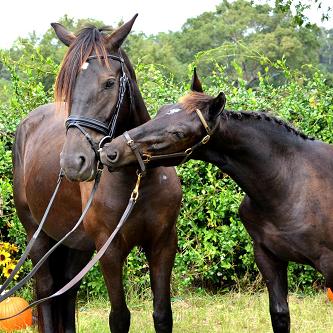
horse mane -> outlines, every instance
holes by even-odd
[[[230,111],[225,110],[225,111],[221,113],[221,117],[225,120],[232,118],[240,121],[246,119],[257,121],[266,121],[279,126],[286,129],[288,132],[300,137],[303,139],[314,140],[314,139],[301,132],[285,121],[280,119],[275,116],[263,111]],[[202,111],[206,111],[208,108],[210,103],[214,98],[204,93],[198,92],[190,92],[190,93],[180,98],[179,102],[184,110],[190,113],[194,112],[196,108]]]
[[[70,46],[62,61],[61,67],[56,79],[54,95],[58,109],[65,101],[65,111],[68,112],[71,108],[72,98],[77,76],[82,66],[87,60],[88,57],[93,53],[97,55],[99,60],[103,63],[103,65],[108,67],[109,63],[107,60],[108,51],[105,46],[106,36],[106,32],[112,30],[108,27],[98,29],[94,26],[89,26],[80,30],[76,37]]]
[[[287,122],[279,118],[264,111],[241,111],[237,112],[233,111],[226,111],[228,116],[238,120],[247,119],[262,120],[270,122],[274,125],[274,124],[279,126],[287,130],[287,132],[291,133],[302,138],[302,139],[309,140],[314,140],[314,138],[308,136],[304,133],[297,129]]]

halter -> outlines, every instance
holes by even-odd
[[[197,143],[183,152],[167,154],[156,155],[152,156],[151,154],[145,153],[141,153],[138,148],[133,139],[132,139],[127,131],[123,134],[129,147],[130,147],[132,151],[135,155],[143,173],[145,170],[145,164],[147,164],[151,161],[159,160],[169,158],[175,158],[184,157],[180,164],[184,164],[192,153],[192,152],[201,146],[206,144],[210,139],[212,132],[203,116],[201,111],[199,109],[195,109],[196,112],[201,122],[205,129],[207,134]]]
[[[99,160],[99,150],[105,142],[110,140],[114,137],[116,124],[118,119],[119,111],[123,101],[128,83],[129,79],[125,72],[124,60],[122,57],[110,54],[106,56],[108,58],[119,61],[121,66],[121,76],[119,82],[119,90],[118,95],[117,102],[115,106],[115,111],[112,115],[110,122],[108,123],[89,117],[81,116],[69,116],[66,121],[66,132],[71,127],[76,127],[84,135],[94,151],[96,156],[97,160]],[[104,135],[104,136],[97,145],[94,141],[85,128],[92,129]],[[93,55],[88,57],[87,61],[94,59],[103,59],[106,57],[102,56]],[[130,86],[129,85],[130,99],[132,99]]]

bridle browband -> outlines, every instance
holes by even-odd
[[[182,152],[167,154],[156,155],[152,156],[151,154],[147,153],[141,153],[138,147],[127,131],[123,133],[124,138],[125,137],[127,145],[129,146],[135,155],[143,173],[145,170],[145,165],[152,161],[164,159],[169,158],[177,158],[184,157],[180,164],[185,163],[194,150],[195,150],[201,146],[206,144],[210,139],[210,138],[213,133],[202,114],[202,113],[199,109],[195,109],[196,112],[200,120],[206,131],[206,135],[197,143],[191,147]]]
[[[76,128],[84,135],[94,151],[96,156],[97,160],[99,160],[99,150],[106,141],[111,141],[115,134],[115,130],[120,108],[122,104],[126,91],[127,84],[129,86],[130,102],[132,101],[131,89],[129,83],[129,79],[125,71],[125,66],[124,59],[120,56],[112,55],[111,54],[107,55],[107,59],[108,58],[119,61],[121,66],[121,76],[119,82],[119,88],[117,102],[115,106],[115,110],[108,124],[104,122],[90,117],[70,115],[67,119],[65,123],[67,132],[69,128],[74,127]],[[104,135],[104,136],[99,143],[95,143],[93,139],[85,129],[86,128],[92,129]],[[87,58],[87,62],[93,59],[105,59],[105,57],[103,56],[92,55]]]

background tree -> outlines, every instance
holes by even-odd
[[[323,1],[321,0],[275,0],[275,7],[277,11],[283,12],[290,11],[294,7],[295,13],[293,19],[294,23],[300,26],[304,25],[309,26],[311,25],[308,18],[305,13],[306,10],[310,9],[319,11],[321,14],[321,20],[324,21],[329,19],[331,15],[332,11],[332,7],[330,6],[325,7]]]

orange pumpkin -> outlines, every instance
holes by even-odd
[[[331,289],[329,288],[327,288],[327,296],[329,300],[333,302],[333,293]]]
[[[0,320],[0,330],[10,331],[22,329],[32,325],[32,309],[28,309],[19,315],[15,317],[5,320]],[[0,303],[0,318],[5,318],[16,314],[22,310],[29,305],[27,301],[22,298],[18,297],[10,297]]]

